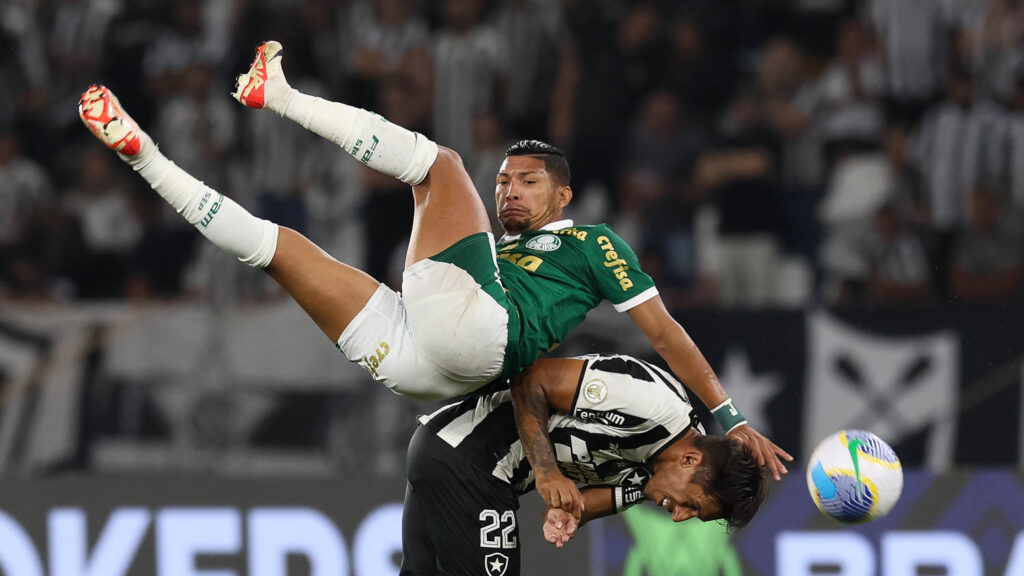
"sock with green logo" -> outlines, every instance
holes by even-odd
[[[301,93],[291,88],[286,98],[268,96],[267,107],[293,121],[333,142],[362,163],[380,172],[390,175],[411,185],[417,185],[425,179],[438,154],[438,146],[423,135],[389,122],[381,116],[365,110]]]
[[[279,229],[276,224],[255,217],[229,198],[208,187],[168,159],[150,141],[145,143],[144,150],[132,158],[124,157],[161,197],[214,244],[250,266],[263,268],[270,264],[276,250]],[[152,148],[145,151],[145,145]]]

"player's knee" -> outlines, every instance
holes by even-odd
[[[455,151],[449,148],[439,145],[437,156],[432,169],[455,170],[465,170],[461,156]]]

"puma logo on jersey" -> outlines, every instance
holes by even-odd
[[[203,218],[201,224],[205,229],[212,221],[214,217],[221,207],[224,196],[221,193],[218,198],[211,206],[209,210]],[[201,202],[199,208],[201,210],[209,196],[209,191]]]
[[[606,262],[604,263],[605,267],[610,268],[616,279],[617,279],[622,290],[626,291],[634,286],[628,275],[629,265],[624,259],[620,258],[611,241],[607,236],[600,236],[597,240],[598,244],[605,253]]]

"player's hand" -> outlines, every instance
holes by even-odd
[[[792,462],[794,458],[748,424],[744,424],[736,428],[727,435],[741,441],[751,450],[759,465],[763,468],[777,481],[781,480],[781,476],[788,473],[782,460]]]
[[[574,482],[557,471],[536,476],[536,489],[548,507],[560,509],[572,515],[577,522],[580,520],[584,507],[583,496]]]
[[[545,540],[555,545],[556,548],[561,548],[575,535],[578,524],[577,520],[571,515],[564,510],[548,506],[545,511],[544,517],[543,530]]]

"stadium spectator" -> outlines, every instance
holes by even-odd
[[[707,130],[713,129],[715,120],[720,117],[723,108],[729,101],[735,82],[734,78],[737,73],[736,63],[729,55],[716,51],[714,43],[708,40],[709,35],[704,29],[706,24],[695,15],[680,14],[673,17],[668,25],[666,53],[658,75],[660,83],[673,92],[682,102],[692,120],[699,123]],[[701,86],[695,91],[694,86]]]
[[[932,282],[931,267],[924,244],[913,231],[908,228],[900,213],[892,203],[886,203],[876,212],[872,228],[861,241],[860,250],[866,265],[866,274],[862,297],[864,303],[871,305],[919,305],[935,302],[936,295]]]
[[[932,258],[941,293],[947,293],[948,267],[952,239],[956,229],[966,222],[967,194],[975,187],[1000,178],[1005,166],[1005,138],[1006,116],[1003,109],[991,101],[976,99],[973,79],[967,70],[954,66],[947,86],[948,98],[927,110],[913,142],[912,159],[924,178],[925,197],[930,213],[930,226],[935,236],[935,244]]]
[[[880,139],[885,126],[883,101],[885,88],[883,72],[871,47],[870,32],[860,19],[849,19],[842,23],[837,40],[836,56],[823,73],[817,83],[820,96],[820,129],[826,152],[827,166],[832,167],[836,160],[847,154],[876,147]]]
[[[972,22],[966,23],[964,30],[971,50],[970,57],[970,64],[977,80],[979,91],[987,97],[1003,102],[1010,101],[1014,96],[1016,80],[1020,69],[1024,62],[1024,25],[1022,21],[1024,5],[1012,0],[992,0],[985,3],[983,15]]]
[[[971,208],[968,224],[958,233],[954,243],[950,269],[952,294],[957,300],[971,301],[1004,302],[1021,298],[1024,282],[1024,237],[1018,221],[1006,212],[1004,197],[984,187],[977,187],[970,196]]]
[[[565,32],[561,10],[552,10],[550,4],[544,0],[500,0],[497,4],[494,19],[496,29],[500,38],[504,39],[508,54],[513,55],[514,71],[500,97],[502,109],[493,111],[502,115],[504,122],[515,134],[542,134],[546,129],[555,75],[557,71],[558,55]]]
[[[872,0],[868,6],[868,17],[874,29],[879,46],[879,55],[886,73],[887,111],[888,118],[893,121],[916,124],[924,110],[941,91],[946,78],[950,24],[945,3],[928,0]]]
[[[381,108],[378,98],[381,86],[388,78],[398,74],[408,53],[427,49],[431,40],[426,20],[414,10],[411,0],[360,0],[353,3],[349,9],[345,41],[349,44],[348,48],[347,65],[351,71],[350,85],[346,91],[354,96],[353,105],[369,108]]]
[[[693,185],[693,172],[696,161],[707,140],[702,130],[697,127],[674,93],[666,90],[656,90],[647,96],[630,130],[618,193],[618,210],[613,222],[620,235],[631,244],[639,247],[645,267],[657,282],[669,307],[710,302],[713,295],[710,279],[698,263],[698,249],[695,228],[695,216],[705,200],[700,188]]]
[[[147,88],[150,95],[158,100],[173,94],[181,84],[181,77],[193,63],[219,61],[214,54],[206,54],[206,41],[204,30],[202,3],[197,0],[182,0],[171,5],[172,17],[169,26],[162,28],[146,49],[142,64]]]
[[[53,104],[47,112],[48,119],[52,128],[66,128],[71,126],[74,119],[65,106],[56,105],[57,102],[71,99],[81,86],[90,82],[96,77],[102,63],[103,47],[107,37],[110,23],[121,9],[120,3],[107,0],[87,0],[83,1],[57,0],[48,9],[39,11],[44,15],[44,30],[48,31],[47,42],[51,67],[49,79]]]
[[[78,158],[78,167],[75,180],[63,196],[68,210],[81,224],[82,236],[86,255],[80,266],[80,274],[78,278],[78,292],[82,297],[103,299],[118,298],[122,296],[126,274],[127,260],[142,236],[142,226],[132,205],[130,190],[114,171],[114,166],[108,154],[94,149],[81,152]]]
[[[613,187],[619,182],[619,158],[633,112],[658,72],[657,65],[662,53],[658,33],[658,12],[651,2],[639,2],[625,5],[613,0],[570,0],[564,7],[567,31],[552,104],[551,137],[555,143],[565,146],[570,162],[578,176],[575,186],[582,199],[592,195],[604,197],[599,202],[614,203]]]
[[[40,261],[27,257],[26,251],[29,238],[33,231],[31,226],[38,224],[40,216],[47,212],[47,205],[54,203],[52,184],[42,167],[22,154],[17,136],[13,131],[0,129],[0,294],[10,297],[25,297],[31,295],[38,298],[46,298],[48,290],[48,272]]]
[[[485,20],[485,3],[481,0],[444,0],[441,4],[442,26],[435,38],[433,49],[434,91],[433,96],[433,137],[460,152],[466,162],[472,164],[474,152],[473,124],[477,115],[492,112],[503,114],[501,96],[507,89],[513,69],[508,47],[496,28]]]
[[[0,250],[7,251],[11,245],[18,243],[26,220],[43,203],[52,200],[53,194],[52,183],[43,168],[38,164],[22,154],[17,134],[12,131],[0,128]]]
[[[180,74],[180,81],[172,92],[161,99],[155,132],[167,153],[174,157],[181,167],[215,187],[224,187],[227,183],[227,160],[236,138],[236,117],[227,100],[223,97],[226,87],[214,81],[212,69],[206,62],[195,62]]]
[[[1009,103],[1008,119],[1005,132],[1006,137],[1004,157],[1006,164],[1006,170],[1003,177],[1004,181],[1008,183],[1009,191],[1008,208],[1020,214],[1024,214],[1024,69],[1022,69],[1015,78],[1012,98]]]

